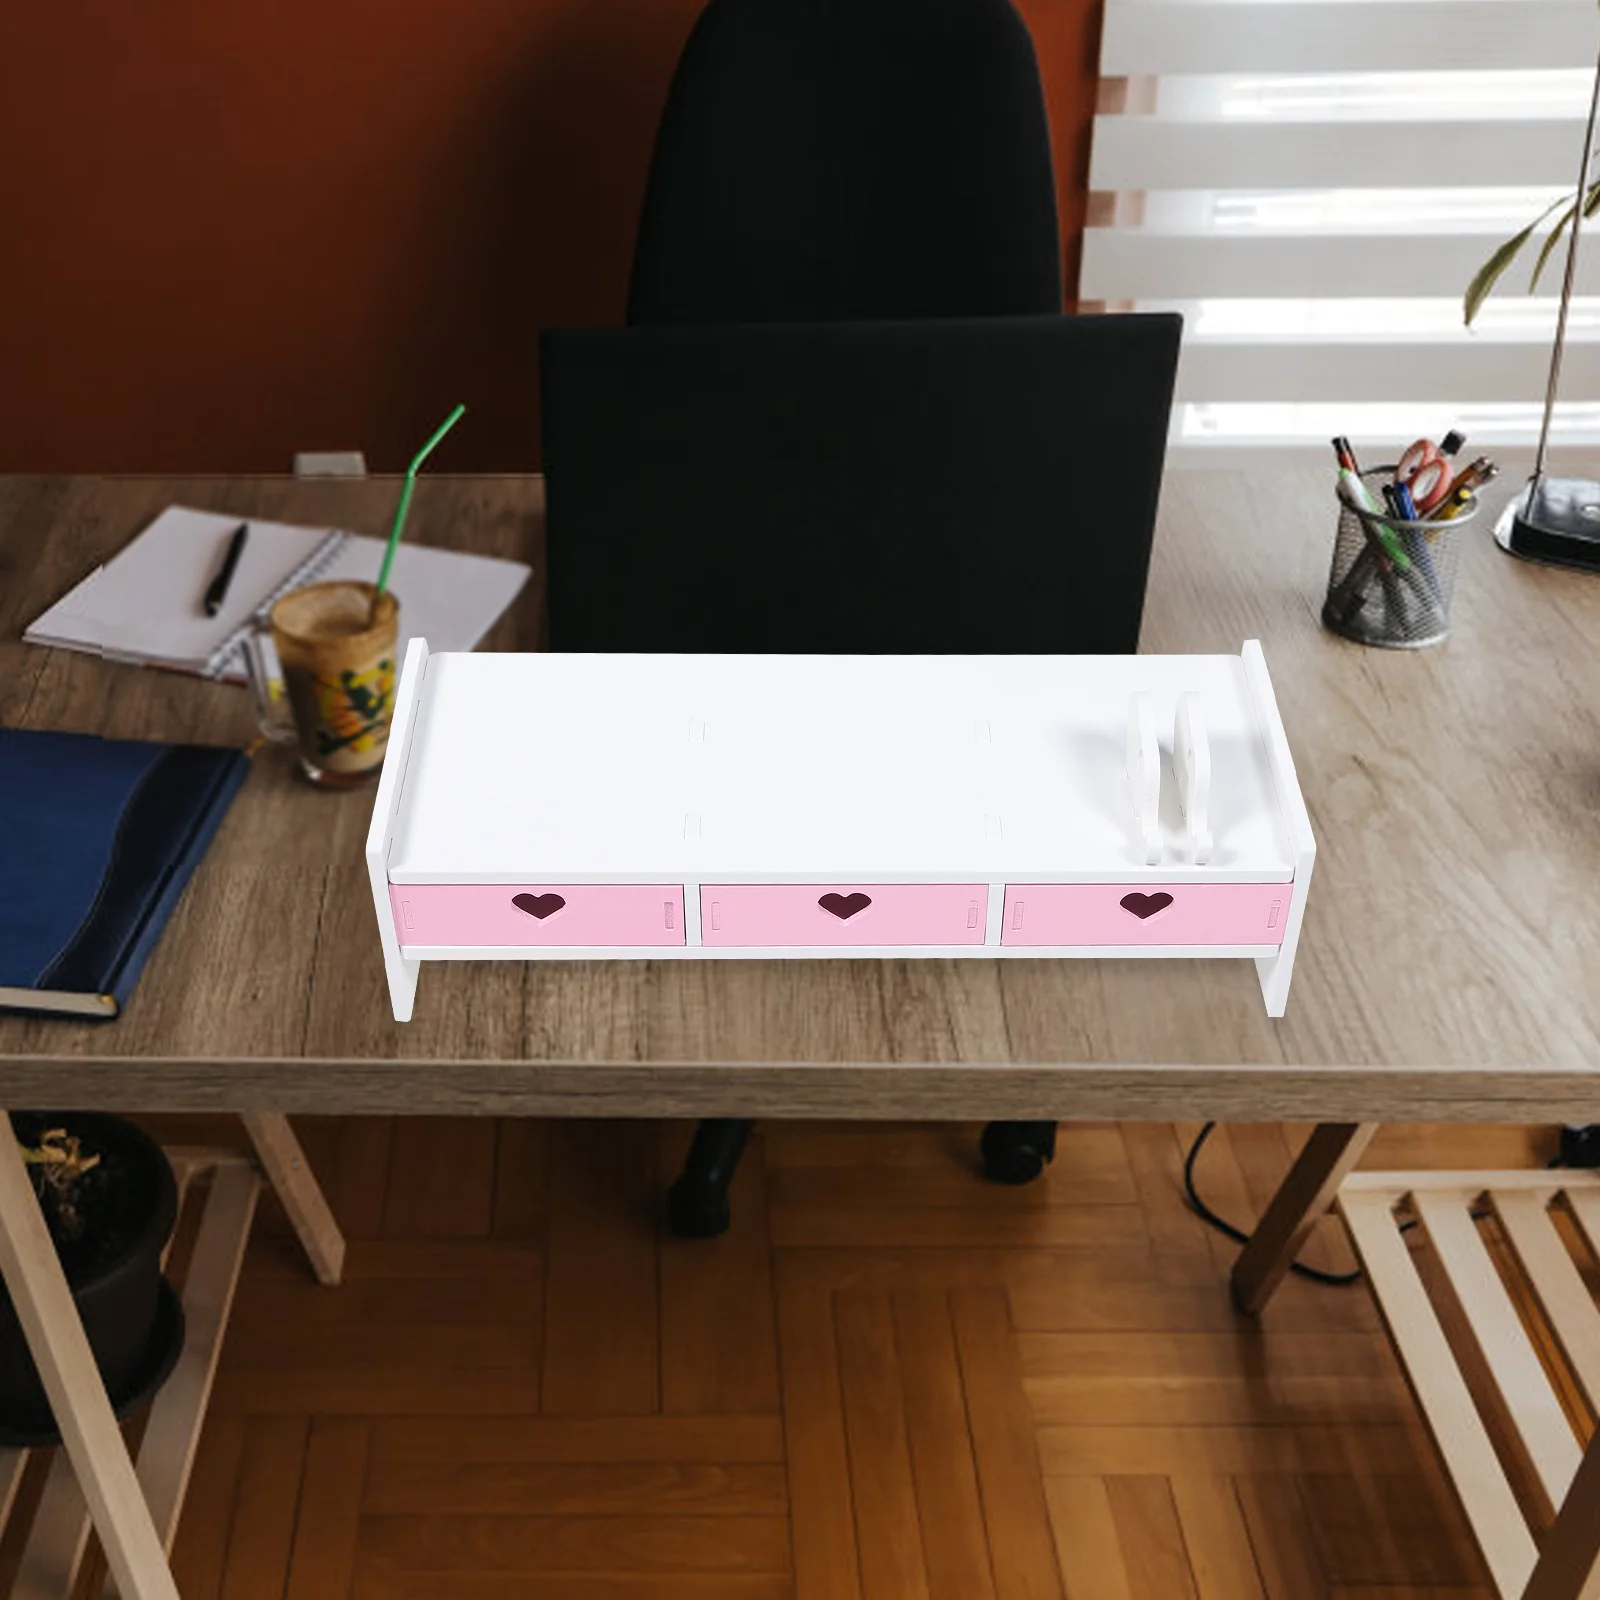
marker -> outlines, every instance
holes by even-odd
[[[1382,519],[1385,510],[1364,482],[1347,438],[1340,436],[1332,441],[1340,469],[1340,483],[1353,507],[1366,512],[1374,519]],[[1409,572],[1411,563],[1397,535],[1384,521],[1375,522],[1375,532],[1389,558],[1401,572]],[[1369,526],[1365,518],[1359,518],[1365,530]]]
[[[209,618],[218,614],[226,598],[229,587],[248,536],[248,523],[241,522],[233,534],[220,567],[206,591],[202,602],[204,614]]]
[[[1441,523],[1451,520],[1460,514],[1473,499],[1473,489],[1469,486],[1465,486],[1455,492],[1445,501],[1428,514],[1425,520],[1432,523]],[[1430,529],[1429,537],[1433,539],[1434,535]]]
[[[1445,497],[1446,501],[1453,498],[1458,491],[1464,488],[1476,488],[1489,481],[1497,474],[1498,469],[1485,457],[1480,456],[1463,468],[1452,481]]]

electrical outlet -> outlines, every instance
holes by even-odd
[[[296,452],[294,459],[294,472],[297,477],[363,477],[367,474],[364,453],[359,451],[332,451],[328,452]]]

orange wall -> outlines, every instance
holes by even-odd
[[[286,471],[295,449],[363,449],[373,470],[395,470],[458,398],[470,413],[434,459],[439,470],[523,469],[537,463],[535,339],[540,326],[619,321],[649,150],[668,79],[701,0],[137,0],[20,0],[0,6],[0,471]],[[1070,276],[1081,218],[1098,33],[1097,0],[1024,0],[1051,102]]]

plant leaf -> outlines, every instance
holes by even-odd
[[[1529,294],[1533,293],[1537,287],[1544,268],[1568,225],[1573,221],[1577,209],[1575,203],[1568,207],[1546,240],[1537,259],[1529,282]],[[1584,203],[1583,214],[1586,220],[1593,218],[1600,209],[1600,181],[1596,181],[1590,188]]]
[[[1463,304],[1464,323],[1470,327],[1486,299],[1535,231],[1537,224],[1530,224],[1527,228],[1499,246],[1473,277],[1465,293]]]
[[[1528,291],[1531,295],[1536,289],[1545,266],[1577,213],[1577,206],[1575,202],[1566,209],[1545,239],[1537,258],[1530,278]]]
[[[1464,323],[1470,327],[1483,304],[1506,271],[1541,224],[1558,210],[1573,203],[1563,196],[1548,207],[1524,229],[1498,247],[1491,256],[1479,269],[1466,290],[1463,303]]]

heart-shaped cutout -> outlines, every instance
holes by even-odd
[[[820,907],[842,920],[848,919],[871,905],[871,897],[859,891],[846,895],[831,893],[819,897],[818,903]]]
[[[1123,908],[1142,920],[1151,917],[1173,903],[1173,896],[1165,891],[1152,894],[1133,892],[1121,898],[1120,903]]]
[[[513,896],[512,903],[515,907],[527,914],[541,920],[546,919],[563,908],[566,902],[563,896],[552,892],[536,895],[524,892]]]

